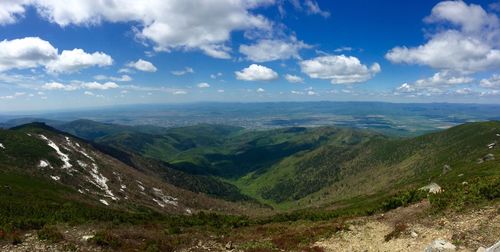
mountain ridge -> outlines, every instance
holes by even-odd
[[[446,130],[411,138],[388,137],[378,133],[368,131],[334,127],[325,127],[307,128],[299,127],[260,131],[237,130],[229,134],[210,134],[210,138],[217,138],[219,142],[209,142],[216,144],[189,145],[187,149],[178,149],[174,152],[168,151],[163,154],[147,155],[148,149],[153,148],[161,151],[162,142],[158,147],[130,148],[123,144],[115,145],[118,133],[96,139],[99,144],[105,146],[120,146],[121,150],[139,156],[148,155],[148,159],[169,164],[172,169],[204,178],[218,178],[235,185],[247,196],[258,199],[261,203],[270,204],[283,210],[328,204],[369,193],[381,192],[385,194],[392,192],[399,187],[422,186],[446,165],[458,166],[458,171],[463,169],[463,162],[456,165],[450,160],[438,164],[433,159],[439,159],[439,155],[459,156],[460,149],[454,145],[469,145],[460,138],[472,138],[477,137],[483,139],[481,144],[475,143],[470,148],[484,149],[486,145],[484,141],[497,141],[494,131],[500,128],[498,121],[488,122],[469,123]],[[197,131],[197,135],[205,133],[207,127],[220,127],[215,125],[202,125],[199,130],[194,126],[189,127],[189,131]],[[183,134],[183,127],[171,129],[165,129],[164,132],[176,132],[187,137],[189,143],[189,134]],[[398,171],[394,177],[388,176],[391,172],[387,167]],[[481,132],[486,130],[491,131],[488,139]],[[444,148],[448,141],[456,142],[449,148]],[[476,160],[489,153],[481,153],[474,156]],[[240,169],[228,173],[224,170],[235,168]],[[421,151],[427,148],[433,148],[428,153]],[[157,144],[153,141],[142,146]],[[290,147],[292,152],[282,152]],[[365,182],[367,178],[371,178],[369,185]],[[474,153],[466,153],[461,156],[469,156]],[[433,169],[423,168],[425,164]],[[279,151],[274,154],[272,147]],[[359,186],[346,185],[352,183]],[[290,204],[296,200],[298,204]]]

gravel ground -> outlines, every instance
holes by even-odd
[[[327,251],[337,252],[344,251],[424,251],[427,246],[437,239],[442,239],[454,244],[457,251],[475,251],[480,247],[490,247],[500,239],[500,227],[499,204],[472,211],[446,216],[427,216],[423,214],[428,207],[427,201],[405,208],[399,208],[382,215],[359,218],[351,221],[350,230],[341,232],[327,239],[319,241],[315,244]],[[385,236],[393,231],[398,223],[404,227],[399,236],[385,242]]]

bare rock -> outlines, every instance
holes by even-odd
[[[490,247],[485,249],[485,252],[500,252],[500,241],[499,241]]]
[[[231,241],[229,241],[225,246],[226,250],[232,250],[233,249],[233,245]]]
[[[494,154],[490,153],[486,155],[485,155],[483,159],[485,161],[490,161],[495,160],[495,158]]]
[[[435,193],[440,193],[442,191],[441,187],[437,184],[433,182],[433,183],[430,184],[426,186],[420,188],[420,190],[428,191],[430,193],[437,194]]]
[[[418,236],[418,235],[415,231],[411,231],[410,235],[411,235],[412,238],[417,238]]]
[[[455,251],[456,249],[455,245],[454,245],[449,242],[445,240],[439,239],[435,240],[430,244],[430,245],[426,247],[425,252],[444,252]]]
[[[443,175],[451,171],[452,169],[450,165],[446,164],[443,166],[442,173]]]

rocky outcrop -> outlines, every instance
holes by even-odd
[[[430,184],[426,186],[420,188],[420,190],[428,191],[428,192],[433,194],[440,193],[442,190],[442,188],[437,184],[433,182],[433,183]]]
[[[425,252],[445,252],[454,251],[456,250],[456,246],[449,242],[445,240],[441,239],[436,239],[438,240],[434,240],[430,245],[426,247]]]

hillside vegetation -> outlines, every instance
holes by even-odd
[[[326,206],[339,206],[356,203],[356,199],[379,198],[400,191],[423,186],[432,182],[442,184],[463,182],[465,178],[499,176],[498,161],[493,158],[500,155],[496,144],[500,139],[500,122],[494,122],[469,123],[438,132],[412,138],[388,137],[371,131],[332,127],[304,128],[300,127],[258,131],[251,131],[235,127],[215,125],[203,125],[159,130],[155,133],[128,129],[123,131],[116,127],[111,131],[93,140],[103,146],[116,149],[134,156],[147,157],[149,166],[157,168],[156,172],[168,170],[167,174],[179,172],[198,178],[196,190],[227,199],[238,200],[252,198],[279,209],[291,209]],[[203,181],[217,181],[219,190],[209,192],[212,184]],[[68,125],[61,128],[74,132]]]
[[[23,125],[9,130],[0,130],[0,245],[8,243],[16,244],[30,239],[22,237],[23,231],[36,230],[39,238],[51,243],[84,246],[86,250],[111,250],[170,251],[208,246],[221,251],[229,241],[240,251],[322,251],[312,245],[318,240],[350,229],[343,221],[359,216],[370,216],[427,201],[430,207],[421,214],[439,216],[446,213],[496,205],[500,196],[500,165],[497,158],[500,154],[497,144],[500,139],[500,122],[491,122],[466,124],[443,131],[412,138],[394,138],[367,131],[330,127],[306,128],[288,128],[265,131],[249,131],[238,128],[204,125],[147,132],[128,127],[123,130],[112,125],[99,126],[101,132],[90,142],[81,138],[89,136],[91,126],[98,123],[85,121],[86,127],[73,122],[72,127],[78,126],[79,138],[39,123]],[[163,149],[155,144],[157,139],[172,147],[163,158],[145,154],[145,150]],[[94,238],[82,244],[81,237],[72,238],[70,233],[81,229],[82,234],[92,234]],[[153,141],[132,145],[128,136],[146,136]],[[433,194],[418,189],[432,183],[440,187],[441,193]],[[233,203],[210,197],[206,194],[237,202]],[[69,232],[67,224],[75,225]]]

